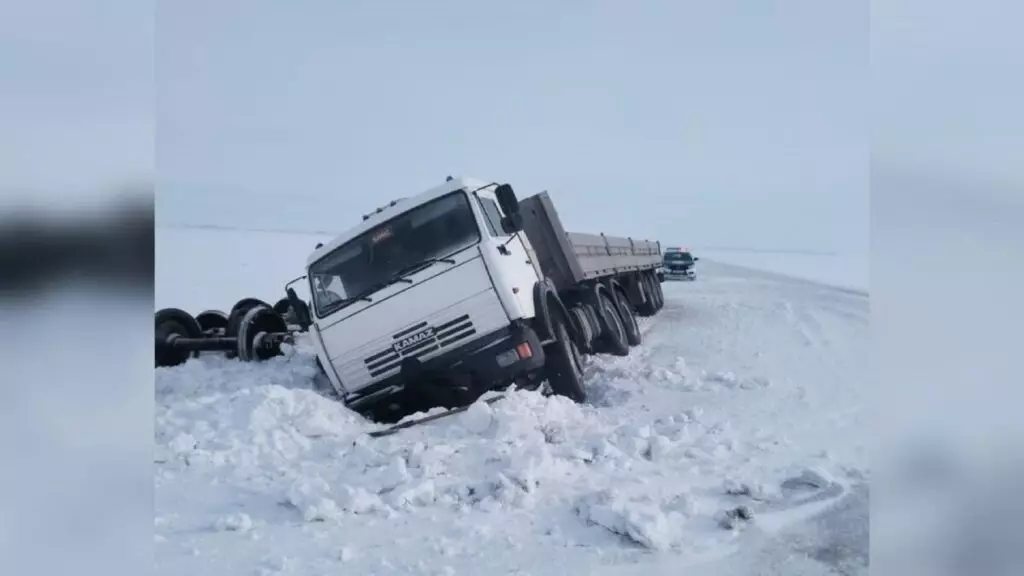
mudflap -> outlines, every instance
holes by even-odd
[[[454,408],[445,412],[402,422],[386,428],[368,433],[371,438],[377,438],[391,435],[408,428],[421,424],[436,420],[468,410],[474,404],[469,404]],[[504,398],[504,394],[482,400],[487,404],[491,404]]]

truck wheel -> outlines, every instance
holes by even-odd
[[[617,306],[609,290],[600,289],[598,297],[600,305],[600,314],[602,321],[602,334],[601,338],[604,350],[608,353],[617,356],[627,356],[629,352],[629,346],[624,323]]]
[[[225,331],[225,336],[230,337],[237,337],[239,332],[242,321],[247,312],[252,308],[261,305],[271,309],[271,305],[257,298],[243,298],[233,306],[228,316],[227,325]],[[232,350],[226,352],[225,357],[231,359],[237,357],[237,351]]]
[[[633,308],[624,293],[620,290],[612,291],[616,297],[618,307],[624,325],[626,340],[629,346],[633,347],[641,344],[642,338]]]
[[[552,329],[555,340],[546,351],[545,376],[553,393],[570,398],[573,402],[582,403],[587,399],[583,383],[581,356],[566,327],[566,321],[559,313],[552,316]]]
[[[650,294],[653,307],[653,311],[655,314],[662,309],[664,303],[663,300],[663,293],[661,290],[661,283],[657,282],[656,278],[652,275],[647,275],[645,278],[646,284]]]
[[[638,315],[642,317],[649,317],[654,315],[657,311],[655,304],[652,286],[649,280],[649,275],[642,274],[637,277],[637,282],[641,292],[643,292],[644,300],[637,308]]]

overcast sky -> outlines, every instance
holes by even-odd
[[[6,2],[0,9],[0,194],[5,204],[13,200],[54,206],[49,200],[60,195],[63,204],[77,204],[71,196],[90,197],[109,195],[112,188],[150,179],[153,169],[154,116],[153,99],[153,6],[136,0],[105,0],[98,2],[76,2],[72,0],[33,0],[25,2]]]
[[[757,246],[854,252],[867,250],[868,220],[867,138],[868,6],[860,2],[520,2],[503,4],[447,1],[383,6],[370,2],[234,0],[162,2],[157,13],[157,152],[159,217],[166,221],[338,230],[358,222],[361,214],[395,197],[415,194],[453,173],[512,183],[521,195],[549,189],[568,229],[659,238],[672,243]]]

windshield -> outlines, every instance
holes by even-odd
[[[356,237],[312,264],[309,271],[314,306],[318,316],[322,317],[355,301],[366,297],[406,274],[417,271],[418,264],[424,264],[434,259],[443,258],[479,242],[480,238],[479,230],[466,193],[459,190],[410,210]]]
[[[685,252],[669,252],[664,255],[665,261],[692,261],[692,257],[689,253]]]

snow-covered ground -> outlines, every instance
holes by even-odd
[[[717,249],[694,249],[694,254],[702,259],[698,265],[710,260],[762,270],[814,281],[830,285],[865,291],[869,289],[870,262],[867,254],[840,254],[832,253],[818,254],[772,251]]]
[[[595,357],[586,366],[591,402],[587,405],[515,391],[502,401],[375,440],[365,434],[377,427],[312,391],[313,356],[302,342],[290,355],[257,365],[208,356],[156,373],[156,566],[159,574],[219,575],[246,574],[716,574],[867,574],[867,430],[868,298],[863,294],[702,260],[698,282],[666,282],[666,307],[643,324],[644,343],[625,358]],[[224,309],[243,296],[277,299],[281,284],[297,274],[317,237],[294,237],[289,243],[268,235],[165,230],[158,238],[157,306]]]

